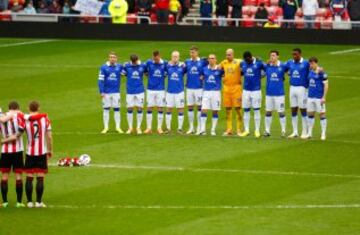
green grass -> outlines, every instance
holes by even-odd
[[[52,207],[45,209],[15,209],[14,181],[12,177],[9,190],[10,207],[6,209],[0,208],[0,234],[88,234],[213,234],[220,235],[237,234],[248,235],[267,234],[282,235],[294,234],[349,235],[360,234],[360,208],[307,208],[300,205],[347,205],[360,204],[360,161],[359,157],[360,147],[360,81],[359,52],[330,56],[329,52],[354,48],[355,46],[301,45],[305,57],[318,56],[321,64],[329,75],[330,87],[327,105],[328,123],[328,141],[320,142],[318,119],[315,128],[315,139],[310,141],[280,139],[278,117],[273,120],[272,135],[271,139],[206,137],[172,135],[168,136],[102,135],[98,134],[102,128],[102,116],[101,101],[97,89],[98,68],[106,59],[108,51],[113,50],[119,53],[119,60],[124,63],[131,53],[137,53],[143,61],[150,57],[152,50],[159,49],[167,60],[171,51],[177,49],[185,60],[188,55],[188,48],[195,43],[184,42],[86,41],[58,40],[44,43],[7,47],[1,45],[29,41],[25,39],[0,39],[0,106],[5,110],[10,100],[18,100],[24,110],[30,100],[36,99],[41,102],[43,111],[49,113],[53,126],[55,154],[50,163],[55,164],[58,158],[86,153],[92,157],[93,167],[81,168],[59,168],[52,165],[46,183],[44,201]],[[283,60],[289,59],[293,45],[278,44],[197,43],[203,56],[214,53],[222,60],[227,48],[234,48],[239,58],[246,48],[266,60],[269,49],[279,49]],[[126,130],[125,97],[123,92],[122,99],[122,127]],[[222,111],[218,127],[218,134],[225,129],[224,115]],[[297,205],[301,208],[280,209],[276,205]],[[287,115],[288,133],[291,129],[290,115]],[[98,165],[114,166],[112,168],[102,168]],[[234,206],[239,208],[224,208]]]

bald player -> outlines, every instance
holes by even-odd
[[[237,116],[237,135],[242,136],[242,125],[243,127],[241,110],[242,104],[241,98],[242,96],[242,90],[241,75],[240,60],[234,58],[234,49],[226,49],[226,59],[221,62],[220,67],[224,70],[224,74],[223,85],[224,85],[223,92],[223,103],[226,109],[226,124],[227,128],[225,132],[224,131],[224,136],[232,135],[233,131],[232,132],[233,127],[232,122],[232,111],[234,108]]]

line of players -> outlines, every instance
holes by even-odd
[[[162,59],[158,50],[153,52],[153,58],[142,64],[137,55],[130,55],[130,61],[122,65],[117,63],[117,55],[113,52],[109,53],[109,61],[101,67],[98,80],[98,84],[103,103],[103,115],[104,129],[101,133],[107,133],[109,129],[109,110],[113,107],[116,129],[119,133],[123,133],[120,127],[120,84],[121,74],[126,76],[126,89],[127,119],[129,128],[126,133],[130,134],[134,132],[133,123],[133,113],[136,108],[136,133],[141,134],[142,113],[145,97],[145,90],[143,82],[144,75],[148,75],[146,127],[145,134],[151,133],[153,111],[157,108],[158,113],[157,130],[159,134],[168,133],[171,129],[172,110],[177,108],[178,118],[178,132],[183,134],[184,109],[185,105],[184,78],[187,73],[186,88],[186,104],[189,109],[189,130],[187,134],[194,134],[194,106],[198,108],[197,119],[198,117],[197,135],[206,135],[207,111],[212,110],[212,120],[211,135],[216,135],[216,127],[218,119],[218,112],[221,107],[221,95],[222,81],[224,77],[224,70],[223,63],[217,64],[216,56],[212,53],[205,59],[199,57],[198,48],[194,46],[190,48],[190,57],[184,63],[180,62],[180,55],[178,51],[173,51],[169,62]],[[286,130],[285,105],[285,94],[284,83],[286,73],[290,78],[290,92],[289,96],[292,115],[293,132],[288,138],[294,138],[299,137],[298,126],[298,115],[299,109],[302,119],[302,131],[301,138],[306,139],[312,137],[315,113],[319,113],[321,126],[321,139],[325,141],[327,121],[325,114],[325,105],[328,88],[328,82],[327,75],[319,65],[317,57],[311,57],[308,61],[301,56],[301,49],[295,48],[292,52],[292,59],[283,64],[279,59],[279,53],[276,49],[269,52],[269,59],[266,63],[256,58],[248,51],[244,52],[242,61],[237,60],[231,63],[238,63],[240,67],[240,73],[244,77],[242,94],[237,98],[242,101],[242,106],[244,113],[244,130],[237,135],[244,137],[250,135],[250,111],[253,110],[255,127],[254,135],[260,138],[260,113],[262,97],[261,86],[261,78],[266,76],[265,137],[269,137],[271,132],[272,115],[273,111],[278,112],[281,126],[281,136],[285,138]],[[166,130],[162,131],[163,117],[166,110]],[[167,87],[165,90],[165,81],[167,77]],[[226,53],[233,52],[231,48]]]
[[[44,177],[48,170],[47,160],[52,156],[52,144],[51,125],[46,113],[39,113],[40,105],[36,100],[29,103],[29,114],[24,115],[20,110],[19,104],[15,101],[11,101],[8,106],[9,110],[3,115],[0,110],[0,131],[2,139],[1,155],[0,159],[1,183],[2,207],[5,208],[9,205],[7,196],[8,192],[8,183],[9,175],[12,170],[15,174],[17,202],[15,206],[19,208],[26,206],[22,203],[23,187],[22,173],[26,173],[25,189],[27,200],[27,207],[31,208],[35,207],[39,208],[46,207],[42,200],[44,189]],[[25,163],[23,156],[24,146],[22,134],[26,133],[27,139],[26,154]],[[36,184],[35,188],[36,194],[36,199],[34,204],[32,196],[33,192],[33,181],[36,176]]]

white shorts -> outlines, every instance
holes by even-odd
[[[189,106],[198,105],[198,106],[202,104],[203,92],[203,90],[201,89],[187,89],[186,93],[187,105]]]
[[[315,98],[308,98],[307,101],[307,112],[311,112],[324,113],[326,112],[326,109],[325,104],[321,104],[321,99]]]
[[[203,95],[202,104],[202,109],[206,110],[210,110],[219,111],[221,108],[221,92],[219,91],[204,91]]]
[[[289,95],[290,101],[290,107],[298,107],[301,109],[306,109],[307,105],[306,106],[307,97],[307,93],[308,93],[306,88],[302,86],[290,86],[290,91]]]
[[[143,108],[144,102],[144,93],[140,93],[138,94],[128,94],[126,95],[126,99],[127,107],[139,107]]]
[[[103,108],[119,108],[120,106],[120,93],[113,93],[109,94],[104,94],[103,98],[102,99]]]
[[[242,99],[242,107],[246,109],[253,108],[253,109],[257,109],[261,108],[261,103],[262,97],[261,90],[255,91],[251,91],[243,90]]]
[[[166,107],[171,108],[184,108],[185,104],[185,97],[184,92],[179,92],[181,93],[166,93]]]
[[[165,91],[163,90],[147,90],[147,107],[164,107],[166,103],[165,95]]]
[[[285,110],[285,96],[266,96],[266,111],[271,111],[284,112]]]

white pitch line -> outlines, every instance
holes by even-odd
[[[246,174],[269,175],[294,176],[317,177],[345,178],[360,179],[360,175],[350,175],[340,174],[322,173],[306,172],[286,171],[282,171],[260,170],[238,169],[211,168],[194,168],[190,167],[170,166],[156,166],[134,165],[110,164],[91,164],[85,168],[96,168],[113,169],[132,170],[136,170],[159,171],[175,171],[179,172],[210,173],[231,173]],[[50,166],[56,166],[56,164],[50,164]]]
[[[67,64],[68,65],[52,64],[46,64],[48,65],[39,64],[3,64],[4,63],[0,64],[0,67],[13,67],[30,68],[52,68],[56,69],[63,68],[91,68],[96,69],[100,66],[85,65],[75,64],[71,65]]]
[[[125,134],[121,134],[114,132],[107,133],[106,135],[99,133],[101,132],[87,131],[61,131],[59,132],[54,132],[53,135],[94,135],[105,136],[109,135],[114,136],[120,136]],[[345,140],[329,139],[328,139],[324,142],[339,143],[356,144],[360,144],[360,141]],[[234,135],[235,136],[230,136],[224,137],[220,135],[216,136],[207,136],[213,138],[219,137],[224,138],[235,138],[240,139],[238,136]],[[266,140],[268,141],[272,140],[276,141],[279,140],[284,141],[284,139],[280,137],[272,137]],[[252,138],[241,138],[241,141],[252,141],[250,140],[258,141],[258,139]],[[310,140],[303,140],[300,139],[296,140],[286,140],[289,141],[312,141],[310,142],[317,141],[321,141],[320,139],[318,140],[314,139]],[[175,136],[173,135],[169,134],[171,135],[169,136]],[[142,136],[146,136],[144,135],[139,135]],[[203,137],[198,137],[200,138],[204,137],[202,136]]]
[[[45,43],[55,41],[57,41],[52,39],[50,40],[42,40],[30,41],[15,43],[4,44],[0,44],[0,48],[12,47],[26,45],[37,44],[41,43]]]
[[[339,75],[332,75],[331,77],[337,78],[341,78],[347,80],[360,80],[360,77],[355,76],[351,76]]]
[[[353,49],[343,50],[330,52],[329,54],[333,55],[344,54],[354,52],[360,51],[360,48],[355,48]]]
[[[223,205],[205,206],[187,205],[189,206],[181,205],[50,205],[47,207],[54,209],[134,209],[157,210],[184,210],[182,209],[191,210],[214,210],[218,209],[239,210],[264,209],[327,209],[356,208],[360,208],[360,204],[310,204],[306,205],[296,204],[291,204],[287,205],[285,204],[283,205]]]

